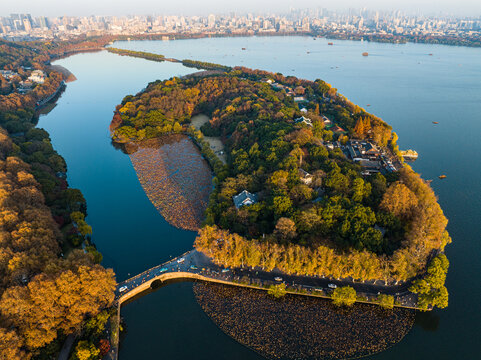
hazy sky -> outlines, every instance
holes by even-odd
[[[241,13],[254,12],[284,12],[291,7],[300,8],[310,8],[323,7],[328,9],[357,8],[365,8],[380,10],[386,10],[397,9],[409,12],[420,12],[427,14],[449,13],[466,16],[481,16],[481,0],[346,0],[215,0],[0,0],[0,15],[4,16],[13,13],[30,13],[35,16],[44,15],[49,16],[72,15],[115,15],[138,14],[162,14],[203,15],[211,13],[224,13],[233,11]]]

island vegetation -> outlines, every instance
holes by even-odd
[[[61,73],[51,70],[48,65],[54,47],[47,43],[29,44],[0,41],[0,69],[9,73],[9,79],[0,76],[1,87],[0,104],[0,230],[1,234],[0,259],[0,359],[43,359],[56,357],[67,335],[76,334],[81,342],[96,350],[100,356],[107,343],[103,330],[110,313],[106,310],[113,302],[116,283],[112,269],[104,269],[100,264],[102,257],[90,239],[92,230],[85,220],[86,212],[86,202],[80,190],[69,188],[66,179],[67,166],[64,160],[53,148],[48,134],[44,129],[35,128],[35,110],[56,94],[64,79]],[[36,69],[36,82],[29,81]],[[64,44],[66,50],[70,44]]]
[[[227,267],[250,266],[271,270],[275,268],[289,274],[318,275],[354,281],[371,281],[381,279],[392,285],[422,278],[430,285],[428,274],[435,258],[451,240],[446,230],[447,221],[431,188],[407,164],[401,164],[396,135],[388,124],[351,102],[322,80],[310,81],[257,70],[237,67],[225,74],[216,74],[193,78],[178,78],[150,83],[145,90],[135,96],[129,95],[117,106],[111,126],[113,141],[121,143],[143,140],[175,132],[186,132],[198,143],[215,172],[215,185],[206,214],[206,218],[195,244],[196,248],[209,256],[217,263]],[[366,141],[382,149],[400,164],[395,171],[385,171],[367,175],[359,164],[346,158],[343,148],[351,139]],[[438,300],[448,295],[444,285],[429,288],[415,281],[412,289],[419,295],[420,307],[428,309],[434,306],[445,307],[447,302]],[[224,166],[203,139],[203,135],[219,137],[225,145],[227,162]],[[250,206],[236,206],[232,198],[244,191],[256,195]],[[206,114],[212,119],[197,132],[189,123],[195,114]],[[329,122],[336,124],[327,128]]]
[[[186,60],[182,60],[182,64],[187,67],[191,67],[199,69],[212,70],[216,70],[229,71],[233,69],[230,67],[214,63],[185,59]]]
[[[153,61],[165,61],[165,57],[164,56],[160,54],[156,54],[145,52],[128,50],[124,49],[120,49],[111,47],[106,47],[107,51],[113,53],[123,56],[128,56],[133,57],[142,58]]]

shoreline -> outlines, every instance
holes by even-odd
[[[52,71],[55,71],[61,73],[65,78],[65,83],[68,83],[76,81],[77,79],[73,73],[71,72],[66,68],[61,65],[55,64],[50,64],[49,67]]]
[[[452,46],[474,48],[481,48],[481,43],[477,43],[473,42],[468,44],[443,43],[442,41],[456,40],[446,37],[436,38],[430,40],[428,36],[426,39],[411,39],[401,35],[401,38],[394,38],[394,34],[387,38],[373,38],[377,36],[382,36],[382,34],[359,34],[355,33],[343,34],[332,32],[328,33],[308,32],[294,32],[272,33],[260,33],[242,32],[244,33],[226,34],[208,34],[202,33],[196,34],[174,33],[164,33],[133,35],[122,35],[126,38],[112,40],[113,43],[120,41],[166,41],[213,38],[262,37],[311,37],[329,40],[350,41],[387,44],[403,45],[408,44],[442,45],[447,46]],[[169,40],[162,39],[162,37],[169,37]]]

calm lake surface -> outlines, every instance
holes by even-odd
[[[450,298],[449,308],[417,316],[417,324],[402,342],[369,359],[478,359],[481,340],[481,287],[478,277],[481,272],[481,220],[481,140],[481,49],[414,44],[401,45],[337,41],[330,47],[327,40],[304,37],[253,37],[190,40],[118,42],[115,47],[153,52],[180,59],[189,58],[231,65],[239,65],[278,72],[312,80],[320,78],[330,83],[351,100],[387,121],[399,135],[401,149],[416,149],[421,156],[412,166],[426,179],[434,179],[432,185],[450,222],[448,229],[454,241],[446,251],[451,264],[447,281]],[[115,269],[119,281],[191,249],[195,233],[174,228],[163,219],[144,193],[128,156],[117,150],[110,143],[108,127],[115,107],[125,95],[141,91],[149,81],[187,74],[193,71],[178,64],[153,62],[101,52],[77,55],[57,62],[70,70],[79,79],[69,85],[52,112],[40,118],[39,125],[50,133],[54,147],[67,160],[69,185],[81,189],[88,202],[88,221],[93,227],[95,243],[104,256],[104,265]],[[180,283],[165,287],[126,306],[121,310],[127,325],[127,334],[121,344],[120,359],[262,359],[259,355],[237,343],[219,330],[203,312],[195,300],[190,283]],[[447,174],[446,180],[437,180],[440,174]],[[369,52],[368,58],[360,55],[365,51]]]

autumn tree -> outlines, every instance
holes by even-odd
[[[274,233],[275,233],[278,238],[282,240],[287,240],[295,238],[297,234],[296,233],[296,227],[295,222],[288,218],[282,217],[277,221],[277,222]]]
[[[386,191],[380,204],[380,208],[391,213],[400,218],[405,219],[410,218],[413,214],[414,209],[418,203],[418,200],[415,194],[404,184],[399,182],[395,182],[388,187]]]

